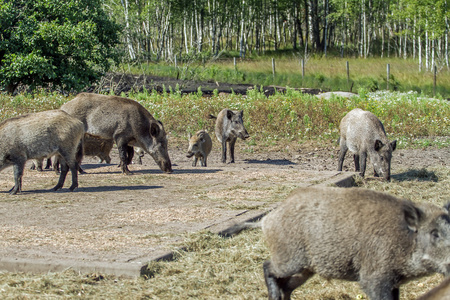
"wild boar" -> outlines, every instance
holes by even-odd
[[[106,162],[108,165],[111,161],[110,153],[113,147],[114,143],[113,139],[101,139],[95,136],[90,135],[86,134],[84,138],[84,144],[83,148],[84,152],[84,156],[95,156],[99,158],[99,163]]]
[[[450,272],[450,218],[448,208],[441,208],[431,204],[415,204],[411,201],[400,199],[385,193],[359,188],[300,188],[294,192],[278,207],[262,219],[262,230],[271,255],[271,260],[265,262],[263,268],[270,299],[290,299],[291,292],[302,284],[315,273],[327,279],[339,279],[359,282],[362,289],[371,300],[387,300],[399,298],[399,286],[410,279],[416,278],[438,272],[448,276]]]
[[[420,297],[416,300],[450,300],[450,277],[447,277],[443,282],[433,289]]]
[[[126,98],[121,97],[87,93],[81,93],[72,100],[63,105],[61,109],[82,121],[88,134],[104,139],[113,139],[118,147],[122,171],[125,174],[130,174],[128,167],[131,161],[134,152],[133,145],[143,149],[152,156],[163,172],[172,173],[172,167],[167,148],[167,137],[162,123],[158,121],[140,104],[136,101]]]
[[[83,144],[83,156],[97,156],[99,159],[99,163],[102,163],[104,161],[109,164],[111,160],[109,155],[111,150],[113,146],[113,139],[102,139],[92,136],[88,134],[85,134]],[[30,169],[35,170],[42,171],[43,160],[34,160]],[[54,171],[59,175],[60,169],[60,164],[59,159],[55,158],[53,162]],[[86,173],[81,167],[81,157],[78,161],[78,170],[80,174]],[[47,165],[45,169],[49,169],[52,165],[51,158],[47,158]]]
[[[348,149],[354,154],[355,171],[360,172],[360,176],[364,177],[366,166],[366,161],[368,157],[373,165],[375,176],[382,176],[385,180],[390,181],[390,172],[392,153],[396,148],[396,140],[390,143],[387,138],[384,127],[380,120],[373,113],[356,108],[345,115],[340,124],[340,151],[339,156],[338,171],[342,171],[343,162]]]
[[[45,169],[50,169],[52,166],[52,161],[51,157],[47,157],[49,158],[38,159],[34,159],[30,168],[32,170],[36,170],[40,172],[44,171],[43,170],[43,166],[44,164],[43,160],[46,159],[46,164]]]
[[[78,165],[77,161],[82,155],[82,139],[85,132],[83,123],[77,119],[60,110],[50,110],[50,111],[28,114],[8,119],[0,123],[0,171],[9,166],[13,165],[15,186],[10,190],[10,194],[16,194],[22,191],[22,180],[24,168],[26,161],[32,159],[39,159],[41,162],[43,158],[55,155],[60,156],[62,163],[61,171],[58,183],[53,189],[55,191],[62,188],[69,168],[72,174],[72,184],[69,189],[72,191],[78,187],[78,182],[77,171]]]
[[[142,157],[144,157],[144,150],[142,148],[138,147],[134,147],[134,153],[138,155],[137,158],[137,163],[140,165],[142,165]]]
[[[223,109],[218,115],[217,117],[210,115],[209,118],[216,119],[215,130],[215,134],[222,146],[222,162],[226,164],[227,146],[227,142],[229,143],[231,160],[230,163],[234,163],[235,161],[234,156],[235,144],[238,137],[244,140],[250,137],[244,125],[243,120],[243,111],[235,111],[228,109]]]
[[[210,153],[212,148],[212,141],[208,133],[204,130],[199,130],[193,137],[189,132],[189,146],[187,156],[189,158],[194,156],[192,165],[194,168],[197,164],[198,159],[200,159],[201,166],[206,167],[207,165],[207,157]]]

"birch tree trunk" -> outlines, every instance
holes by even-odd
[[[128,11],[128,0],[121,0],[121,3],[123,7],[125,20],[126,41],[127,45],[128,53],[131,60],[135,60],[136,58],[135,50],[134,50],[130,36],[129,16]]]

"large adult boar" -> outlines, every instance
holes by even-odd
[[[10,190],[10,194],[16,194],[22,191],[22,180],[24,168],[26,161],[32,159],[37,159],[41,161],[46,157],[50,157],[54,155],[60,156],[62,164],[59,180],[53,190],[57,190],[62,188],[69,168],[72,174],[72,184],[69,189],[72,191],[78,186],[77,170],[78,166],[77,159],[80,159],[82,155],[82,139],[85,133],[83,124],[79,120],[60,110],[50,110],[50,111],[28,114],[8,119],[0,123],[0,170],[12,165],[14,173],[15,186]]]
[[[145,108],[136,101],[126,98],[121,97],[87,93],[81,93],[72,100],[63,105],[61,109],[76,117],[84,123],[87,133],[94,136],[104,139],[113,139],[118,147],[122,171],[126,174],[130,174],[128,166],[131,162],[134,151],[133,146],[141,147],[152,156],[163,172],[172,173],[172,167],[167,148],[167,139],[165,130],[161,122],[156,120]]]
[[[248,138],[249,135],[244,125],[243,120],[243,111],[235,111],[228,109],[223,109],[218,115],[217,117],[210,115],[210,118],[216,118],[215,130],[215,134],[222,146],[222,162],[226,164],[227,146],[227,141],[230,149],[230,157],[231,159],[230,164],[235,162],[234,156],[235,144],[238,137],[244,140]]]
[[[189,144],[187,158],[194,157],[192,166],[196,167],[198,159],[200,159],[201,166],[206,167],[207,165],[207,157],[210,153],[212,148],[212,141],[208,133],[204,130],[200,130],[193,136],[189,133]]]
[[[345,115],[340,124],[340,149],[338,171],[342,171],[343,162],[348,149],[354,154],[355,171],[360,173],[363,178],[366,168],[366,161],[368,157],[373,165],[375,176],[381,176],[388,181],[390,180],[390,170],[392,153],[396,148],[396,141],[390,142],[387,138],[384,127],[380,121],[373,113],[356,108]]]
[[[327,279],[337,279],[358,281],[362,289],[371,300],[384,300],[399,299],[399,286],[410,279],[416,278],[437,272],[450,275],[450,220],[448,208],[441,208],[431,204],[415,204],[410,201],[397,198],[388,194],[360,188],[303,188],[295,191],[277,208],[262,219],[262,228],[272,259],[265,262],[263,268],[270,299],[290,299],[290,293],[314,274],[318,274]]]

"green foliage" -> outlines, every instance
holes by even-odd
[[[115,47],[119,39],[118,32],[120,27],[111,21],[101,8],[101,2],[97,0],[38,0],[34,1],[16,0],[12,1],[0,0],[0,88],[12,93],[19,84],[24,84],[33,89],[37,87],[57,87],[67,91],[80,90],[99,78],[105,72],[109,69],[114,62],[118,62],[119,57]]]

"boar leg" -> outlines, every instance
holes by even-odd
[[[197,164],[198,159],[197,156],[194,156],[192,165],[194,168]]]
[[[366,168],[367,153],[364,152],[359,155],[360,172],[361,173],[359,173],[361,177],[364,177],[365,172]]]
[[[292,276],[288,276],[283,278],[279,278],[274,275],[272,270],[272,266],[270,261],[266,261],[263,266],[266,285],[268,289],[269,299],[277,299],[282,300],[290,299],[291,293],[298,287],[308,280],[313,274],[313,273],[308,270],[303,270],[297,274]]]
[[[78,163],[78,162],[74,161],[76,162],[72,163],[69,167],[72,175],[72,184],[69,189],[70,191],[74,191],[78,186],[78,175],[77,170],[81,170],[85,173],[81,168]]]
[[[20,161],[16,161],[13,168],[14,172],[14,174],[15,186],[8,192],[12,195],[14,195],[21,192],[22,190],[22,181],[23,173],[25,165],[25,161],[19,160]]]
[[[207,165],[207,157],[206,156],[202,156],[201,159],[201,165],[202,167],[206,167]]]
[[[53,191],[56,191],[62,188],[64,184],[66,176],[68,172],[69,168],[65,160],[66,159],[60,159],[60,175],[59,180],[57,184],[53,189]]]
[[[281,291],[277,281],[277,278],[272,274],[271,267],[271,263],[270,261],[266,261],[263,265],[264,275],[266,284],[268,291],[268,298],[271,300],[281,300]]]
[[[129,158],[128,160],[130,149],[128,148],[131,148],[133,152],[134,151],[132,147],[128,146],[127,143],[119,143],[115,142],[119,145],[118,146],[120,161],[121,161],[119,166],[122,168],[122,172],[127,175],[130,175],[131,173],[129,169],[128,170],[128,166]]]
[[[48,159],[47,157],[47,162],[45,168],[46,169],[48,170],[49,169],[52,167],[52,161],[50,157]]]
[[[235,162],[234,155],[235,145],[237,138],[233,138],[229,141],[230,151],[230,156],[231,160],[230,163],[234,163]]]
[[[357,154],[355,154],[353,155],[355,167],[355,172],[359,172],[360,170],[360,156]]]
[[[132,164],[132,160],[134,156],[135,150],[134,152],[134,148],[131,146],[127,145],[126,149],[127,153],[127,165]]]
[[[344,159],[348,149],[346,145],[346,142],[341,139],[340,147],[340,151],[338,161],[338,171],[342,171],[342,170]]]
[[[226,163],[227,144],[227,140],[224,136],[222,139],[222,162],[225,163]]]

